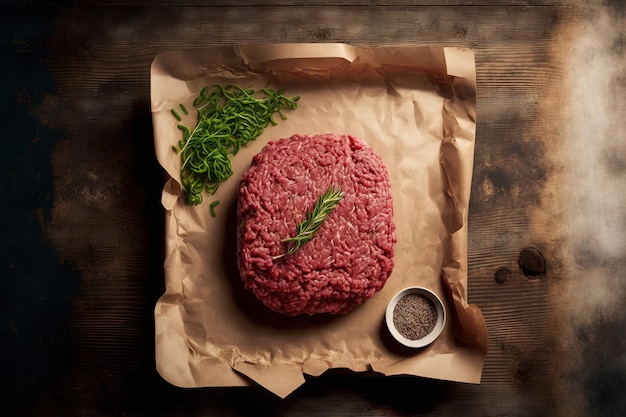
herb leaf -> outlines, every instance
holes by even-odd
[[[282,240],[282,242],[287,243],[287,251],[283,254],[273,257],[277,259],[293,253],[306,243],[311,240],[320,228],[328,216],[334,209],[345,195],[340,188],[336,189],[331,185],[326,192],[317,199],[313,208],[307,215],[304,221],[299,224],[297,228],[297,233],[295,237],[290,237]]]

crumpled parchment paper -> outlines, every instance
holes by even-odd
[[[154,58],[151,70],[151,98],[156,155],[167,176],[162,195],[166,223],[165,290],[155,308],[156,344],[156,366],[163,378],[179,387],[208,387],[258,384],[284,398],[305,382],[305,375],[317,376],[333,367],[391,375],[402,374],[479,384],[487,346],[487,328],[480,310],[467,302],[467,225],[476,127],[476,77],[473,51],[455,48],[408,46],[361,46],[342,44],[256,44],[252,45],[215,46],[163,53]],[[330,133],[355,135],[380,154],[390,174],[397,231],[394,270],[382,291],[345,316],[284,317],[268,310],[244,288],[237,271],[235,255],[236,194],[241,174],[247,169],[252,158],[267,142],[296,134]],[[289,120],[281,120],[232,159],[234,175],[221,186],[214,198],[220,199],[216,219],[209,216],[209,196],[201,206],[186,205],[180,189],[180,157],[171,149],[182,137],[170,110],[183,103],[189,110],[202,87],[218,83],[231,83],[245,87],[285,89],[287,97],[301,96],[299,109],[286,111]],[[443,333],[432,345],[420,350],[403,350],[391,340],[384,325],[384,309],[394,293],[412,284],[430,288],[444,300],[449,317]],[[194,127],[197,115],[192,110],[182,123]]]

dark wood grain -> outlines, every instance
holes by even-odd
[[[567,268],[566,222],[549,221],[564,215],[559,184],[565,173],[558,161],[560,155],[567,53],[576,34],[592,21],[580,5],[563,1],[436,1],[420,4],[411,1],[309,2],[243,0],[232,2],[186,2],[184,6],[155,1],[152,8],[128,1],[95,7],[93,2],[76,2],[75,6],[13,7],[3,9],[1,30],[4,115],[7,134],[2,140],[3,196],[2,218],[10,219],[3,245],[2,304],[9,307],[3,322],[7,364],[2,415],[299,416],[371,416],[446,415],[485,416],[620,415],[625,403],[602,395],[616,394],[626,372],[617,365],[614,373],[592,365],[578,366],[562,359],[571,352],[588,357],[598,346],[579,335],[598,338],[600,325],[578,323],[571,333],[563,330],[572,305],[563,286],[575,269]],[[167,385],[154,370],[154,303],[163,290],[163,215],[160,203],[163,176],[153,152],[148,73],[152,59],[159,52],[209,44],[252,43],[256,42],[343,42],[365,44],[413,43],[470,47],[476,51],[478,90],[477,140],[469,219],[469,300],[483,310],[489,329],[489,352],[480,386],[404,377],[384,378],[335,370],[313,379],[283,401],[257,387],[184,390]],[[545,275],[526,277],[517,265],[519,252],[530,247],[538,249],[547,261]],[[608,3],[592,10],[609,11],[620,23],[625,15],[623,5]],[[576,331],[587,348],[572,349],[573,340],[562,337]],[[620,273],[615,259],[595,267]],[[624,315],[615,314],[609,322],[624,325]],[[616,27],[615,43],[626,34]],[[590,389],[600,380],[607,389]],[[623,153],[611,165],[619,166]]]

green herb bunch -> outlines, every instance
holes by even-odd
[[[296,236],[283,239],[282,242],[287,243],[287,251],[283,254],[273,257],[277,259],[295,252],[303,245],[311,240],[320,228],[328,216],[336,207],[345,195],[340,188],[336,189],[331,185],[324,194],[317,199],[312,210],[307,213],[305,220],[300,223],[297,227],[297,232]]]
[[[268,125],[278,125],[273,116],[277,113],[284,120],[288,119],[282,109],[297,109],[299,97],[288,98],[284,96],[284,90],[261,89],[264,98],[257,98],[253,89],[228,84],[224,85],[214,85],[212,91],[207,87],[203,88],[193,104],[198,112],[198,122],[193,130],[182,124],[177,125],[183,131],[183,137],[173,149],[181,156],[181,175],[182,189],[186,196],[186,202],[191,205],[201,204],[203,190],[212,195],[218,190],[220,184],[232,176],[231,157],[250,142],[260,136]],[[179,121],[183,120],[173,108],[172,113]],[[181,105],[181,109],[187,114],[186,108]],[[215,201],[211,211],[214,216]]]

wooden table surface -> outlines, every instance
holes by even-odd
[[[2,238],[0,296],[2,310],[2,416],[474,416],[626,416],[626,314],[621,302],[626,294],[625,268],[626,254],[626,9],[624,1],[460,0],[317,1],[259,0],[164,2],[111,1],[105,6],[87,0],[60,7],[54,1],[12,2],[0,8],[2,122],[5,130],[0,140]],[[469,218],[469,300],[483,310],[489,330],[489,349],[480,386],[408,377],[385,378],[334,370],[311,380],[283,401],[259,387],[184,390],[167,384],[155,371],[153,306],[163,290],[163,210],[159,200],[164,176],[154,156],[149,93],[149,68],[158,52],[196,46],[254,42],[342,42],[364,44],[406,43],[469,47],[476,51],[478,94],[476,150]]]

